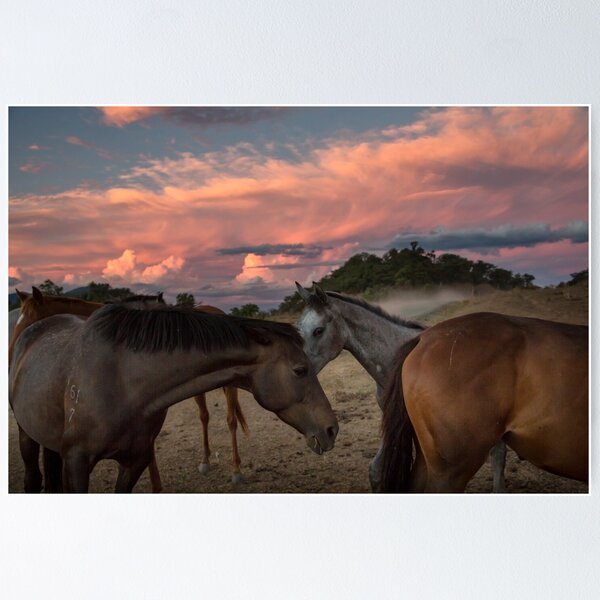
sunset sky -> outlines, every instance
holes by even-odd
[[[197,300],[230,308],[250,301],[270,309],[294,291],[294,279],[309,285],[359,251],[378,253],[418,240],[426,250],[456,253],[536,276],[535,284],[545,285],[569,279],[569,273],[588,268],[588,108],[549,107],[495,108],[218,108],[90,107],[86,108],[10,108],[9,113],[9,286],[26,289],[49,278],[68,290],[95,280],[146,292],[165,291],[167,300],[174,301],[178,292],[192,292]]]

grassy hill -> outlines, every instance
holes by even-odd
[[[419,320],[425,324],[432,325],[446,319],[475,312],[488,311],[519,316],[539,318],[570,323],[587,325],[589,320],[589,290],[587,281],[576,285],[557,288],[523,289],[515,289],[508,291],[494,291],[485,295],[448,303],[420,317]]]

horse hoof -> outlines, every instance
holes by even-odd
[[[232,484],[237,485],[245,483],[245,480],[241,474],[242,473],[234,473],[231,478]]]
[[[198,469],[199,473],[203,475],[207,475],[209,472],[210,465],[207,463],[203,463],[198,466]]]

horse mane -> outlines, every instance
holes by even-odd
[[[141,294],[131,295],[121,299],[116,298],[107,300],[106,304],[124,303],[135,302],[155,302],[165,304],[164,302],[162,293],[155,295],[149,295]]]
[[[43,294],[44,300],[59,301],[66,304],[74,304],[85,303],[98,304],[97,302],[93,301],[86,300],[82,298],[65,296],[60,296],[47,294]],[[26,299],[29,300],[33,299],[33,295]]]
[[[413,329],[424,330],[424,326],[415,322],[391,315],[379,306],[368,303],[367,301],[361,298],[347,295],[333,291],[325,291],[326,295],[344,302],[358,306],[365,309],[374,314],[396,324]]]
[[[133,308],[122,302],[106,305],[97,311],[88,319],[86,326],[100,333],[104,339],[115,346],[121,345],[138,352],[171,352],[177,349],[188,350],[194,348],[206,353],[238,347],[247,348],[253,340],[264,345],[270,343],[270,336],[282,337],[301,348],[303,341],[298,331],[290,324],[200,312],[191,308],[158,304],[151,308]]]

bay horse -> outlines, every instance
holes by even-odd
[[[15,289],[21,303],[20,316],[16,319],[11,339],[9,351],[9,362],[12,352],[12,348],[22,331],[29,325],[41,319],[58,314],[72,314],[87,317],[105,304],[61,296],[44,295],[37,287],[33,286],[31,294]],[[223,388],[227,404],[227,422],[231,437],[232,451],[232,483],[237,484],[244,481],[240,470],[241,463],[237,443],[237,429],[238,421],[244,432],[248,434],[248,427],[239,403],[237,388],[229,386]],[[209,458],[211,453],[209,445],[208,434],[209,413],[207,407],[205,394],[201,394],[194,397],[199,409],[199,413],[203,432],[203,457],[199,469],[200,473],[207,474],[209,467]],[[162,483],[155,457],[152,459],[149,470],[152,491],[156,493],[162,491]],[[131,296],[128,301],[136,300],[164,302],[162,294],[154,296]],[[197,305],[195,309],[204,312],[214,314],[225,314],[221,309],[208,305]]]
[[[31,460],[30,450],[40,444],[61,456],[64,491],[87,492],[91,471],[100,459],[114,459],[120,464],[116,488],[116,492],[130,492],[152,459],[154,442],[162,426],[169,407],[189,397],[227,385],[234,385],[251,391],[258,403],[304,435],[308,446],[318,455],[333,448],[338,430],[338,423],[313,369],[302,349],[302,339],[295,328],[287,324],[203,313],[192,309],[156,304],[140,307],[117,303],[104,305],[85,320],[72,315],[55,315],[32,324],[23,331],[14,346],[9,375],[9,396],[14,415],[20,428],[20,446],[26,470],[26,491],[40,491],[38,460]]]
[[[105,304],[101,303],[63,296],[44,295],[37,287],[32,286],[32,294],[15,289],[21,303],[18,318],[14,319],[14,323],[9,322],[9,364],[10,364],[14,345],[25,328],[37,321],[58,314],[69,314],[87,317]],[[62,487],[60,473],[56,473],[62,469],[60,456],[51,450],[44,447],[43,454],[44,473],[55,473],[55,477],[48,477],[46,483],[46,491],[52,492],[61,491]],[[156,493],[162,491],[162,483],[155,456],[154,455],[149,466],[149,473],[152,491]],[[162,293],[155,296],[136,295],[129,297],[127,301],[147,302],[145,301],[164,303]],[[33,463],[33,455],[39,455],[39,450],[30,445],[27,450]]]
[[[548,472],[588,482],[588,327],[530,318],[508,316],[494,313],[475,313],[444,321],[426,330],[401,348],[385,392],[382,424],[384,453],[383,457],[382,490],[389,492],[462,492],[482,464],[491,447],[501,439],[522,458]],[[417,454],[413,460],[413,443]]]
[[[304,350],[318,373],[327,364],[338,356],[342,350],[348,350],[374,380],[376,384],[376,397],[379,407],[383,408],[383,391],[389,376],[393,371],[395,354],[403,344],[421,334],[425,328],[420,324],[390,315],[379,307],[371,304],[362,299],[331,291],[324,292],[314,281],[312,292],[296,282],[296,290],[307,305],[296,325],[304,339]],[[490,452],[493,476],[493,492],[504,492],[504,476],[506,448],[503,442],[499,442]],[[369,476],[372,491],[380,488],[382,445],[377,454],[369,466]]]

